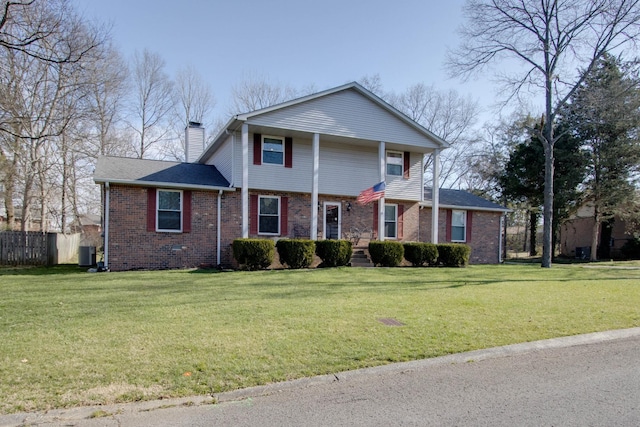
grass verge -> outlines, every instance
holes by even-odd
[[[526,265],[474,266],[463,269],[361,269],[355,268],[221,273],[180,271],[87,274],[75,268],[0,269],[0,413],[209,394],[271,382],[528,341],[612,329],[640,326],[640,269],[619,269],[620,265],[599,264],[597,269],[559,264],[549,269]],[[387,326],[378,319],[394,318],[405,326]]]

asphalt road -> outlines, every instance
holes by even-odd
[[[86,418],[95,408],[82,408],[45,414],[26,414],[0,418],[0,425],[93,426],[449,426],[640,426],[640,328],[630,329],[515,345],[414,362],[393,365],[254,388],[218,396],[219,404],[209,404],[205,401],[175,401],[171,407],[166,407],[169,402],[160,402],[104,408],[111,415],[101,418]]]

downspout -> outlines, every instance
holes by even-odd
[[[311,201],[311,226],[310,239],[314,241],[318,239],[318,196],[319,174],[319,134],[314,132],[312,140],[312,178]],[[326,240],[326,231],[324,237]]]
[[[109,182],[105,182],[105,191],[104,224],[104,268],[108,270],[109,266],[109,221],[110,191]]]
[[[219,190],[217,201],[217,225],[216,223],[217,234],[216,239],[217,237],[217,266],[221,266],[221,203],[223,190]]]

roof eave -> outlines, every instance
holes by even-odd
[[[94,178],[94,182],[97,184],[115,184],[136,186],[149,187],[157,187],[177,189],[199,190],[212,191],[227,191],[232,192],[237,190],[233,187],[214,186],[195,184],[190,184],[170,182],[148,181],[132,180],[112,179]]]
[[[479,211],[494,212],[507,213],[513,210],[506,208],[493,208],[474,206],[453,205],[445,204],[439,204],[439,208],[450,209],[455,209],[470,210]],[[424,201],[420,202],[420,206],[425,207],[433,207],[432,201]]]

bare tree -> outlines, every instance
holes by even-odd
[[[412,119],[451,144],[451,147],[442,153],[441,179],[442,185],[450,187],[461,186],[464,181],[464,177],[469,171],[469,161],[475,150],[475,145],[480,139],[474,127],[480,110],[477,102],[468,97],[461,97],[456,90],[440,91],[433,86],[428,86],[422,83],[418,83],[409,87],[406,91],[398,95],[392,94],[387,95],[389,103]],[[425,167],[427,169],[432,168],[432,157],[428,156]]]
[[[174,107],[174,85],[164,70],[165,62],[160,55],[145,49],[142,53],[136,51],[133,62],[133,98],[131,102],[132,114],[135,118],[135,122],[130,122],[129,126],[137,134],[137,141],[134,145],[138,158],[144,158],[150,148],[156,145],[165,139],[170,131],[168,120],[170,113]]]
[[[249,75],[238,83],[232,86],[232,104],[229,110],[230,115],[252,111],[271,106],[297,97],[309,93],[314,90],[312,86],[303,91],[296,90],[290,86],[272,82],[267,77],[260,75]]]
[[[216,103],[215,98],[210,87],[198,72],[193,67],[189,66],[179,70],[175,78],[176,100],[173,121],[173,127],[174,137],[171,143],[166,145],[164,151],[167,157],[173,158],[177,160],[184,160],[185,156],[185,130],[190,122],[197,122],[203,124],[206,129],[210,129],[215,126],[211,115]]]
[[[513,75],[497,73],[507,89],[507,101],[525,90],[543,91],[545,103],[545,121],[540,136],[543,141],[545,156],[545,171],[543,249],[542,267],[551,267],[553,251],[552,244],[553,184],[554,145],[558,138],[554,133],[554,121],[557,110],[565,105],[584,77],[605,52],[621,49],[640,34],[640,0],[467,0],[464,10],[466,22],[460,31],[462,42],[457,50],[450,52],[447,62],[451,75],[466,78],[482,70],[488,65],[506,59],[514,60],[525,68]]]

